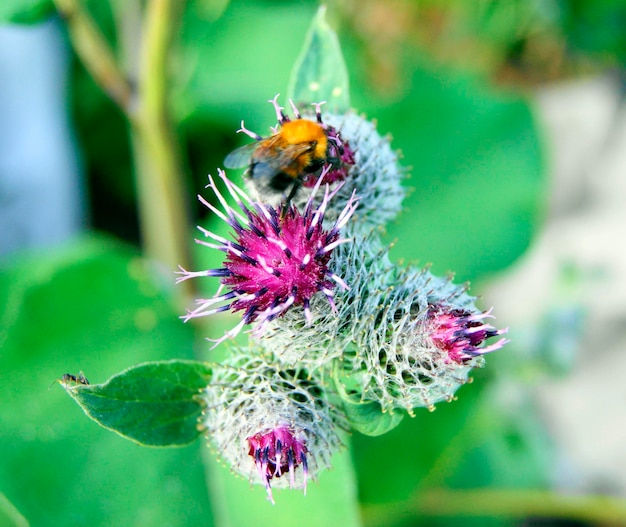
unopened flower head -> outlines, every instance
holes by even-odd
[[[276,101],[278,96],[270,102],[274,105],[278,124],[269,138],[265,138],[245,128],[242,121],[241,131],[257,141],[231,153],[225,160],[225,165],[230,168],[248,166],[246,181],[252,195],[265,203],[276,204],[285,199],[293,200],[301,210],[311,197],[311,190],[316,186],[321,169],[324,165],[329,169],[323,180],[333,188],[341,183],[345,183],[338,191],[337,198],[329,205],[325,220],[333,222],[338,216],[355,191],[362,198],[350,228],[351,232],[367,233],[372,227],[384,226],[400,212],[404,193],[401,183],[406,171],[399,166],[397,154],[391,149],[389,138],[379,135],[373,123],[351,112],[343,114],[327,114],[322,118],[321,103],[312,105],[316,113],[301,113],[290,100],[295,119],[290,119]]]
[[[324,389],[310,372],[300,369],[282,369],[271,364],[266,357],[254,356],[254,350],[242,350],[242,354],[215,367],[212,381],[202,394],[207,404],[203,419],[208,438],[219,454],[237,472],[254,482],[264,485],[273,502],[272,488],[295,487],[306,489],[307,479],[316,477],[319,470],[329,466],[331,456],[341,445],[336,426],[346,427],[342,415],[329,404]]]
[[[363,317],[358,335],[357,348],[363,350],[355,360],[353,377],[362,385],[362,399],[378,401],[385,410],[404,409],[411,413],[415,407],[434,408],[434,404],[442,400],[451,400],[457,389],[467,381],[470,369],[483,365],[482,355],[500,348],[506,343],[504,339],[484,347],[486,339],[503,334],[507,330],[497,330],[485,322],[491,312],[481,312],[474,306],[474,298],[467,294],[464,287],[453,284],[450,279],[438,278],[425,269],[419,272],[409,270],[399,275],[391,272],[387,278],[389,286],[369,299],[362,309],[369,314]]]
[[[257,330],[262,330],[266,323],[282,315],[292,306],[302,306],[305,322],[310,323],[310,301],[318,292],[326,297],[332,308],[335,286],[348,287],[342,279],[330,269],[329,262],[334,248],[350,240],[340,237],[340,231],[350,219],[357,205],[354,195],[345,205],[342,212],[330,228],[325,228],[323,222],[325,211],[334,194],[327,187],[320,204],[314,208],[313,199],[323,180],[323,173],[302,213],[292,204],[282,204],[277,207],[254,202],[220,170],[220,176],[231,196],[236,200],[239,210],[229,205],[210,176],[209,185],[222,205],[224,213],[200,196],[200,201],[233,228],[235,240],[228,240],[206,229],[200,228],[204,235],[213,241],[197,240],[200,244],[226,252],[223,268],[192,272],[181,269],[179,281],[197,277],[218,277],[226,291],[211,298],[198,300],[198,307],[184,316],[185,320],[229,310],[234,312],[243,311],[242,322],[223,337],[235,336],[245,324],[258,322]]]

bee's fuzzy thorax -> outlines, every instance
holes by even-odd
[[[285,122],[281,127],[278,133],[282,138],[284,142],[289,144],[310,143],[315,143],[315,148],[314,155],[320,157],[325,157],[327,148],[328,141],[324,128],[318,123],[305,119],[299,119],[291,121]]]

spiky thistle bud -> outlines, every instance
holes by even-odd
[[[339,207],[348,200],[352,192],[356,192],[360,199],[360,204],[353,220],[350,225],[351,232],[367,235],[373,228],[385,226],[400,213],[405,193],[401,183],[406,176],[406,170],[399,165],[397,153],[391,148],[390,138],[379,134],[374,123],[352,112],[339,115],[330,113],[324,117],[328,124],[337,130],[343,140],[349,143],[354,154],[354,165],[350,167],[344,186],[337,192],[337,197],[328,213],[329,217],[339,212]]]
[[[410,413],[417,407],[433,408],[438,401],[451,400],[458,387],[467,382],[470,369],[483,366],[482,355],[500,348],[507,342],[503,339],[491,345],[484,346],[487,339],[503,334],[507,330],[497,330],[483,321],[490,316],[490,311],[482,312],[474,304],[475,299],[466,293],[466,287],[456,285],[449,279],[438,278],[425,269],[418,271],[409,269],[401,273],[391,272],[386,277],[387,287],[370,296],[362,308],[364,315],[360,321],[355,345],[360,351],[354,360],[353,376],[362,386],[361,400],[378,401],[384,410],[404,409]]]
[[[299,487],[305,489],[308,477],[315,478],[321,468],[329,467],[331,455],[342,445],[336,426],[346,427],[341,416],[328,401],[325,390],[311,373],[302,369],[284,369],[272,364],[267,357],[255,356],[253,350],[242,350],[237,357],[215,366],[213,379],[202,395],[207,404],[203,420],[209,440],[221,457],[230,464],[234,471],[254,482],[264,485],[267,490],[269,499],[273,502],[272,487]]]
[[[359,243],[342,244],[334,251],[330,266],[350,284],[349,289],[339,287],[334,298],[335,310],[328,309],[328,305],[318,297],[310,303],[311,323],[307,325],[303,324],[303,311],[301,307],[292,309],[282,317],[273,321],[259,338],[259,344],[272,353],[286,365],[299,364],[312,370],[322,369],[336,359],[341,359],[346,351],[355,346],[355,334],[359,329],[364,313],[364,304],[375,292],[388,286],[387,282],[380,283],[395,267],[389,261],[387,248],[380,246],[378,233],[371,231],[368,235],[359,237]]]

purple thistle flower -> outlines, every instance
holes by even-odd
[[[309,304],[312,297],[319,292],[325,294],[334,310],[333,296],[335,284],[348,288],[343,280],[328,268],[332,252],[337,246],[350,240],[339,237],[340,230],[348,221],[356,209],[358,203],[354,193],[330,229],[325,229],[323,223],[326,207],[338,189],[331,193],[327,184],[324,198],[316,209],[312,200],[329,170],[328,166],[322,173],[302,213],[292,204],[282,204],[276,207],[254,202],[220,170],[219,174],[229,193],[236,201],[240,211],[229,205],[209,175],[209,185],[224,208],[224,214],[199,195],[200,201],[233,228],[235,240],[231,241],[200,227],[204,235],[218,243],[196,240],[200,244],[223,251],[227,254],[222,268],[191,272],[181,268],[177,282],[200,276],[219,277],[227,291],[211,298],[197,300],[198,307],[184,316],[184,320],[226,311],[243,311],[242,321],[217,342],[236,335],[244,325],[259,321],[259,331],[270,321],[281,315],[292,306],[302,305],[307,323],[311,320]]]
[[[290,489],[295,485],[295,469],[301,465],[303,472],[303,488],[306,495],[306,485],[308,472],[307,451],[304,440],[298,440],[290,429],[285,426],[280,426],[272,430],[257,434],[247,439],[249,447],[249,454],[254,459],[261,478],[266,488],[270,501],[274,503],[271,489],[270,480],[275,477],[280,477],[288,472],[290,476]]]
[[[449,361],[462,364],[473,357],[497,350],[503,347],[509,340],[501,339],[487,347],[482,345],[487,339],[507,333],[508,328],[497,330],[491,325],[484,321],[488,318],[493,318],[490,310],[480,313],[473,313],[460,309],[448,309],[444,307],[431,305],[428,312],[432,334],[431,338],[436,347],[447,352]]]

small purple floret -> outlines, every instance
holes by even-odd
[[[338,130],[330,125],[324,125],[328,141],[328,159],[331,160],[330,169],[324,180],[326,184],[331,184],[345,180],[348,176],[350,167],[355,164],[355,160],[354,153],[348,142],[342,139]],[[309,174],[303,181],[303,187],[311,188],[315,186],[319,177],[315,174]]]
[[[298,466],[302,465],[303,475],[303,487],[305,494],[308,471],[307,458],[306,459],[307,449],[304,442],[297,439],[292,431],[285,426],[280,426],[272,430],[262,433],[258,433],[247,439],[249,447],[249,455],[253,457],[261,478],[267,490],[270,501],[274,503],[271,489],[270,480],[275,477],[277,478],[289,472],[291,489],[295,484],[295,471]]]
[[[491,310],[481,313],[471,313],[461,309],[449,309],[439,306],[430,306],[429,312],[430,328],[435,346],[447,352],[449,361],[461,364],[474,357],[480,355],[500,349],[509,341],[504,338],[488,346],[482,346],[487,339],[504,334],[508,331],[508,328],[497,330],[491,325],[484,321],[488,318],[493,318]]]

